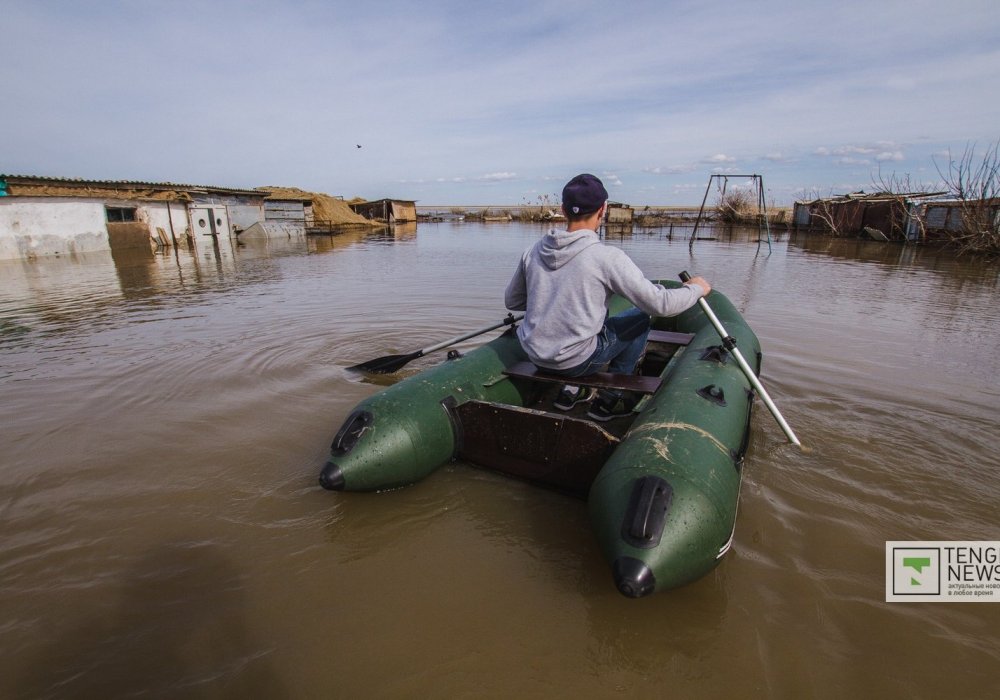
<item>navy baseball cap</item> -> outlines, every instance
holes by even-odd
[[[565,186],[562,193],[562,204],[568,214],[575,216],[589,214],[598,210],[608,199],[608,193],[600,179],[593,175],[584,173],[572,178]]]

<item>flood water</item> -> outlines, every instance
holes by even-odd
[[[710,230],[690,248],[684,228],[610,237],[652,277],[674,277],[683,269],[705,276],[743,312],[764,346],[763,382],[808,450],[792,449],[761,404],[754,414],[734,546],[717,569],[693,585],[638,600],[621,597],[591,533],[584,502],[454,462],[416,486],[383,494],[326,493],[316,483],[333,435],[354,404],[394,378],[365,379],[344,368],[381,355],[415,350],[502,319],[502,292],[520,253],[543,229],[523,224],[424,223],[390,232],[182,250],[155,256],[92,256],[0,264],[0,698],[126,697],[575,697],[986,698],[1000,694],[1000,604],[885,603],[886,540],[997,540],[1000,491],[1000,265],[912,247],[784,234],[758,251],[755,232]],[[410,364],[403,375],[444,359],[437,353]]]

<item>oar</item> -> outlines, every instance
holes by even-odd
[[[503,321],[462,335],[416,351],[408,354],[392,355],[377,358],[348,368],[350,370],[355,370],[379,374],[386,374],[395,372],[411,361],[430,353],[460,342],[483,334],[495,329],[510,325],[522,319],[524,314],[515,315],[509,314]]]
[[[740,351],[736,346],[736,340],[729,335],[704,298],[699,298],[699,304],[721,338],[724,346],[734,357],[743,372],[763,401],[791,443],[801,448],[801,443],[785,420],[754,372],[742,355]],[[679,276],[683,283],[688,281],[692,278],[688,272],[682,271]]]

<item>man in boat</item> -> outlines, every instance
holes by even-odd
[[[523,321],[516,330],[522,346],[533,363],[544,371],[572,378],[598,372],[606,365],[610,373],[633,374],[643,354],[652,316],[675,316],[691,307],[712,288],[702,277],[693,277],[680,288],[668,289],[650,282],[623,250],[602,244],[596,231],[607,210],[608,193],[600,179],[588,173],[571,178],[562,191],[562,210],[566,218],[566,230],[551,229],[542,239],[525,251],[504,295],[507,309],[526,312]],[[619,391],[601,390],[587,412],[590,418],[603,422],[631,411]],[[594,390],[569,384],[562,387],[554,405],[562,411],[594,398]],[[607,305],[614,293],[626,298],[636,307],[609,318]]]

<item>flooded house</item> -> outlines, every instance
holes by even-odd
[[[269,190],[247,189],[159,182],[72,179],[34,176],[0,175],[0,259],[28,259],[41,256],[128,249],[152,249],[175,246],[195,246],[201,241],[233,236],[254,228],[264,235],[288,234],[291,229],[302,232],[308,219],[304,202],[268,202]]]
[[[311,199],[267,198],[264,203],[264,213],[266,221],[284,222],[289,223],[301,228],[307,228],[313,224],[314,219]]]
[[[993,231],[1000,231],[1000,198],[965,200],[952,199],[931,201],[922,205],[922,218],[925,235],[930,239],[945,238],[971,228],[979,229],[992,227]]]
[[[803,201],[795,201],[793,208],[792,220],[794,228],[832,231],[839,235],[867,236],[878,240],[907,241],[921,240],[924,236],[923,215],[928,200],[940,197],[945,193],[873,193],[858,192],[849,194]]]
[[[633,208],[629,205],[621,203],[608,201],[606,224],[613,225],[631,225],[633,222]]]
[[[353,211],[367,219],[388,223],[417,222],[416,202],[408,200],[388,199],[381,199],[373,201],[353,203],[349,206]]]

